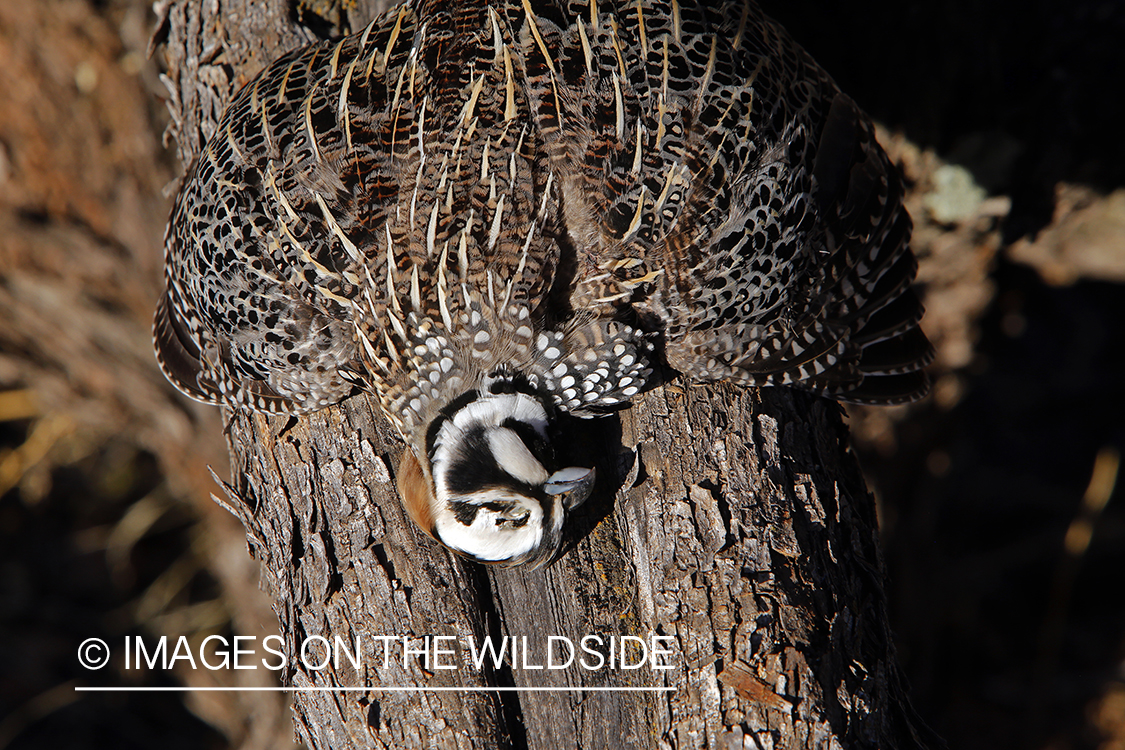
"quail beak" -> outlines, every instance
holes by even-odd
[[[556,472],[547,479],[543,486],[543,490],[550,495],[561,495],[564,507],[568,510],[572,510],[584,502],[590,494],[594,485],[596,476],[594,468],[572,467],[567,467]]]

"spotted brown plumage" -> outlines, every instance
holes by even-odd
[[[693,380],[794,386],[846,400],[893,404],[923,395],[931,347],[917,326],[923,310],[910,288],[915,270],[900,182],[864,114],[791,39],[752,4],[698,5],[691,2],[420,2],[395,8],[358,34],[308,46],[281,57],[237,94],[188,176],[171,217],[166,246],[166,289],[154,328],[158,357],[171,382],[190,396],[212,403],[283,413],[318,410],[362,389],[373,393],[406,442],[399,489],[422,528],[471,558],[503,562],[543,562],[554,551],[565,512],[588,493],[593,473],[573,467],[557,471],[551,445],[558,410],[588,416],[637,395],[661,361]]]

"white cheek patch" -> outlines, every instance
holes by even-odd
[[[459,522],[450,511],[444,510],[437,515],[435,527],[438,538],[449,547],[468,554],[481,561],[499,561],[517,558],[536,549],[542,537],[543,512],[536,502],[525,499],[518,499],[509,493],[489,491],[473,498],[473,502],[518,502],[529,512],[529,518],[523,526],[516,527],[508,523],[497,524],[498,512],[481,507],[476,514],[472,524],[467,526]]]
[[[515,479],[532,486],[541,486],[548,478],[548,472],[529,450],[519,435],[510,429],[501,427],[488,430],[487,437],[491,451],[499,467]]]

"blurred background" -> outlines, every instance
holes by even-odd
[[[850,411],[854,443],[880,508],[893,628],[916,708],[952,748],[1125,749],[1125,503],[1117,476],[1125,433],[1125,136],[1125,3],[1087,0],[1029,0],[1025,2],[772,0],[762,3],[881,125],[881,140],[906,175],[929,332],[939,351],[932,397],[908,408]],[[92,674],[78,668],[74,649],[86,637],[188,636],[271,633],[277,628],[238,523],[209,499],[228,470],[219,411],[184,402],[163,380],[150,353],[149,320],[161,283],[161,239],[179,166],[164,141],[167,90],[160,81],[160,53],[146,54],[155,16],[141,0],[0,1],[0,748],[284,748],[294,743],[284,700],[273,694],[114,695],[74,693]],[[113,662],[95,676],[99,685],[223,684],[227,673],[126,671]]]

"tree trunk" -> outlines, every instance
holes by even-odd
[[[670,383],[639,396],[631,408],[604,419],[571,423],[574,455],[596,464],[599,487],[571,521],[572,541],[557,563],[540,570],[485,568],[461,561],[416,530],[398,504],[393,475],[402,447],[370,399],[360,397],[306,417],[288,419],[241,413],[228,415],[234,478],[225,501],[242,520],[285,636],[298,734],[313,748],[379,747],[686,748],[910,748],[938,745],[911,710],[898,672],[887,623],[875,510],[847,443],[847,432],[836,404],[784,389],[753,390]],[[185,165],[198,152],[232,93],[276,56],[312,37],[293,17],[322,32],[363,23],[375,9],[367,3],[300,2],[291,14],[284,3],[171,1],[158,8],[162,21],[155,40],[165,42],[175,135]],[[317,670],[325,652],[315,644],[302,664],[301,645],[319,643],[314,636],[360,648],[357,668],[346,657]],[[506,662],[478,667],[473,660],[487,636],[498,646],[508,636]],[[504,688],[508,690],[392,691],[392,687]],[[566,669],[539,668],[566,661],[571,645],[576,654]],[[312,687],[354,688],[348,691],[302,691]]]

